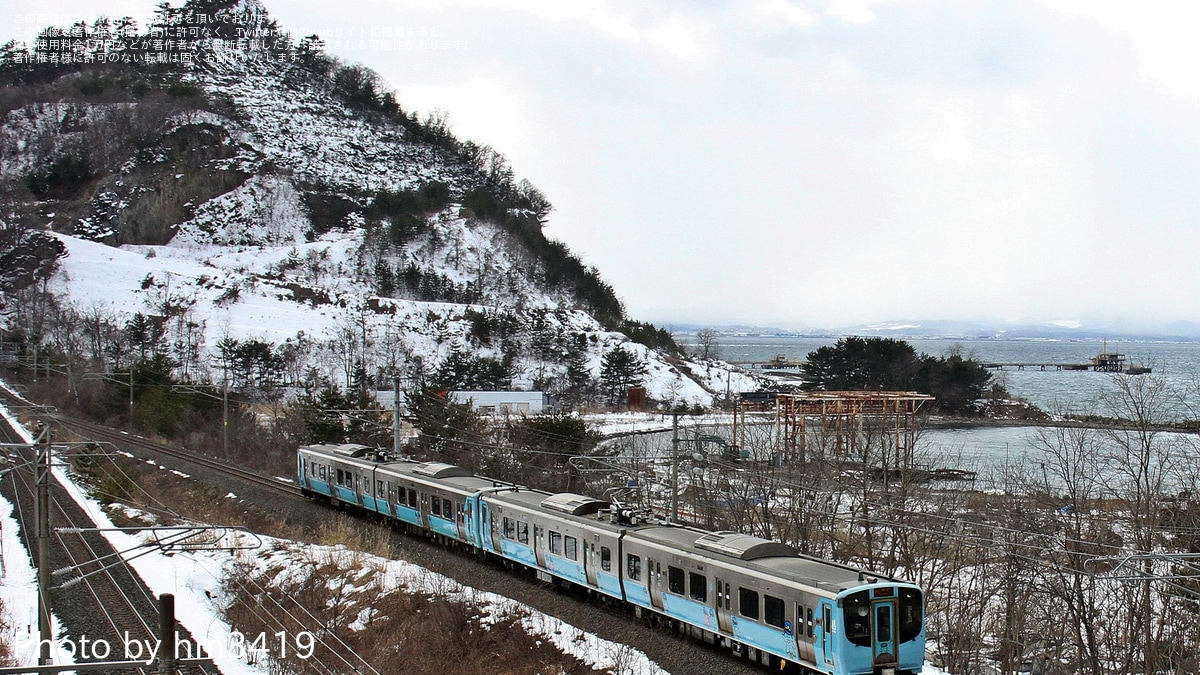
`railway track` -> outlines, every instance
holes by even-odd
[[[53,415],[49,418],[63,428],[74,432],[81,437],[90,440],[102,440],[124,446],[131,446],[136,448],[187,462],[229,475],[262,488],[296,497],[302,497],[301,491],[295,486],[281,480],[194,453],[176,449],[138,436],[99,425],[59,415]]]
[[[63,634],[54,637],[69,640],[77,663],[125,661],[125,640],[141,640],[143,645],[157,642],[158,608],[155,596],[133,570],[124,564],[110,564],[119,560],[112,545],[95,529],[96,525],[52,476],[50,493],[52,536],[50,542],[50,568],[56,570],[72,570],[76,574],[59,580],[78,579],[73,584],[55,586],[50,593],[53,610],[63,626]],[[15,465],[30,464],[13,469],[0,487],[13,504],[21,536],[29,550],[33,551],[31,534],[34,530],[35,477],[32,467],[35,457],[32,449],[18,448],[11,453]],[[188,675],[208,675],[221,672],[214,666],[190,665],[180,667],[178,672]],[[0,422],[0,441],[18,444],[24,442],[7,423]],[[157,665],[140,668],[105,669],[105,673],[157,673]],[[97,564],[98,559],[109,561],[107,568]],[[180,635],[188,633],[181,628]]]

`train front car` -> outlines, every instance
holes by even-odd
[[[889,581],[877,581],[841,591],[837,597],[837,610],[842,630],[833,630],[836,674],[908,675],[920,672],[923,666],[925,645],[924,614],[924,599],[920,588],[914,585]]]

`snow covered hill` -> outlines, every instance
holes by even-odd
[[[357,369],[384,380],[384,373],[436,370],[453,353],[503,362],[513,388],[562,388],[572,365],[599,379],[603,355],[621,346],[645,362],[647,395],[667,404],[709,405],[714,395],[757,387],[751,378],[720,364],[701,364],[628,340],[621,303],[598,275],[540,232],[549,205],[527,182],[516,183],[501,155],[405,117],[387,95],[378,95],[370,74],[306,47],[298,51],[288,38],[283,47],[202,48],[196,62],[130,85],[128,72],[106,66],[64,68],[61,74],[8,61],[8,69],[40,84],[15,91],[0,132],[0,230],[52,231],[65,252],[48,287],[71,311],[120,328],[139,313],[156,321],[175,361],[193,377],[212,377],[210,354],[222,338],[263,341],[302,356],[295,369],[346,384]],[[177,10],[161,10],[149,33],[162,32],[204,10],[212,23],[250,24],[278,30],[256,1],[192,2]],[[20,328],[21,312],[8,297],[8,326]],[[353,105],[347,93],[369,92],[366,105]],[[349,89],[344,76],[366,78]]]

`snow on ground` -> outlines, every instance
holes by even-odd
[[[262,552],[248,559],[261,572],[280,567],[293,569],[334,567],[344,570],[358,568],[372,570],[373,593],[380,595],[402,588],[476,606],[481,609],[482,622],[486,625],[521,616],[521,623],[532,635],[544,638],[561,650],[594,667],[611,670],[621,675],[655,675],[667,672],[639,651],[625,645],[604,640],[551,616],[536,611],[507,597],[469,587],[419,566],[402,560],[392,560],[350,550],[342,546],[312,546],[266,539]]]
[[[0,598],[4,605],[4,624],[10,629],[5,637],[22,663],[36,663],[39,650],[38,637],[38,600],[36,572],[31,556],[26,550],[19,536],[19,528],[14,507],[7,499],[0,497]],[[30,443],[34,440],[4,405],[0,404],[0,414],[23,438],[23,442]],[[69,653],[56,649],[52,654],[56,663],[74,663]],[[60,635],[63,627],[57,616],[52,614],[53,634]]]
[[[185,245],[111,247],[68,235],[55,234],[71,252],[61,263],[62,273],[54,284],[82,314],[102,313],[122,323],[135,313],[162,315],[165,301],[190,307],[191,318],[206,333],[202,344],[210,348],[224,337],[265,340],[276,344],[305,337],[319,342],[332,341],[365,324],[377,350],[395,349],[388,340],[402,342],[410,355],[432,365],[441,361],[454,345],[470,344],[467,311],[495,311],[497,307],[376,298],[379,310],[365,308],[371,289],[351,279],[349,271],[362,264],[358,259],[361,232],[331,232],[316,241],[275,246],[241,245],[222,246],[203,241],[203,231],[187,224]],[[589,348],[588,368],[598,378],[604,354],[618,347],[632,351],[648,365],[644,386],[652,398],[671,403],[711,405],[714,395],[760,388],[759,380],[720,362],[670,364],[656,353],[618,333],[605,331],[594,319],[582,311],[565,309],[543,316],[565,334],[584,333],[596,338]],[[514,386],[529,388],[544,366],[525,357],[518,362]],[[527,307],[552,309],[555,300],[530,288],[519,292],[528,298]],[[267,278],[271,269],[280,269],[291,264],[299,266],[285,277]],[[313,287],[317,300],[297,300],[296,293]],[[474,350],[479,355],[500,356],[494,347]],[[388,355],[380,351],[372,360],[386,363]],[[285,235],[278,231],[271,236],[255,233],[250,239]],[[465,220],[454,225],[466,230]]]
[[[642,433],[652,433],[672,430],[673,420],[671,415],[655,412],[617,412],[615,413],[593,413],[584,415],[584,419],[590,428],[605,437]],[[732,414],[682,415],[679,420],[679,429],[713,426],[728,426],[732,424],[733,418]]]
[[[321,559],[346,565],[349,558],[383,571],[379,579],[384,590],[401,586],[480,606],[484,616],[496,620],[515,615],[524,617],[521,622],[532,635],[546,639],[561,650],[599,669],[623,668],[618,675],[655,675],[666,672],[642,653],[626,645],[610,642],[503,596],[474,589],[409,562],[379,558],[336,547],[325,547],[263,537],[263,547],[239,554],[224,551],[180,552],[170,556],[155,551],[128,562],[155,594],[174,593],[178,620],[191,632],[195,641],[210,646],[209,652],[222,672],[232,675],[260,675],[268,671],[264,667],[249,665],[238,657],[234,632],[221,616],[218,604],[222,598],[221,579],[225,571],[239,559],[264,569],[282,562]],[[11,504],[0,497],[0,525],[3,571],[0,588],[12,633],[8,636],[23,664],[36,661],[36,625],[36,574],[19,539]],[[53,472],[74,500],[86,511],[100,528],[115,527],[102,506],[86,494],[61,467]],[[143,537],[116,531],[103,533],[117,551],[145,551]],[[0,406],[0,413],[32,441],[7,410]],[[70,663],[69,655],[60,651],[55,662]],[[56,621],[56,635],[62,632]]]

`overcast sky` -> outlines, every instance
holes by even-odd
[[[603,273],[636,318],[658,322],[745,323],[793,327],[829,327],[891,319],[1122,320],[1149,323],[1200,319],[1200,83],[1199,3],[1076,1],[684,1],[356,0],[349,2],[265,0],[269,12],[296,36],[319,33],[332,54],[377,70],[409,111],[445,110],[456,135],[496,147],[556,205],[546,230]],[[1,0],[23,38],[50,22],[129,14],[145,23],[155,1],[39,0],[35,14],[27,1]]]

